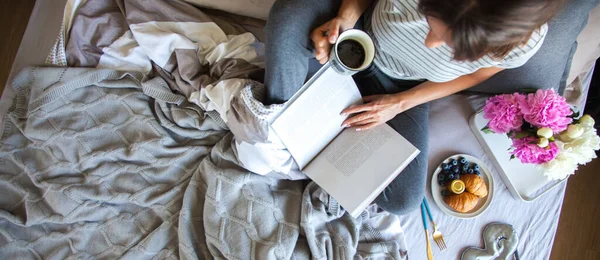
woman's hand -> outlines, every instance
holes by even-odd
[[[352,20],[337,16],[339,17],[334,18],[328,22],[320,26],[313,30],[311,34],[311,38],[314,44],[315,48],[315,58],[322,64],[326,63],[329,58],[330,48],[331,50],[331,45],[335,43],[340,32],[353,28],[355,22],[350,21]]]
[[[375,95],[363,97],[364,104],[352,106],[342,111],[343,115],[357,114],[345,120],[341,125],[345,127],[356,127],[356,131],[366,130],[387,122],[400,113],[410,108],[409,102],[402,96],[402,92],[397,94],[393,94]]]

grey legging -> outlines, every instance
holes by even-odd
[[[318,63],[314,58],[314,51],[312,42],[309,36],[313,29],[335,17],[340,6],[342,0],[277,0],[271,9],[266,29],[266,68],[265,81],[267,88],[267,103],[281,103],[288,99],[302,86],[310,72],[318,69]],[[427,173],[428,153],[428,104],[423,104],[401,113],[387,123],[421,151],[417,158],[404,169],[400,174],[375,200],[378,206],[391,213],[402,215],[418,208],[423,198]],[[398,80],[390,78],[373,66],[371,68],[354,76],[355,81],[363,95],[386,94],[398,93],[419,84],[421,82]]]

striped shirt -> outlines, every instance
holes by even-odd
[[[534,32],[527,43],[512,50],[507,56],[500,60],[487,55],[473,62],[453,60],[453,50],[445,44],[436,48],[429,49],[424,45],[425,39],[429,31],[429,26],[424,15],[418,11],[418,0],[379,0],[374,9],[371,17],[366,24],[367,29],[374,39],[377,53],[374,62],[377,67],[388,76],[400,79],[424,79],[434,82],[446,82],[474,72],[481,68],[496,67],[508,69],[521,66],[535,54],[542,44],[548,29],[547,24]]]

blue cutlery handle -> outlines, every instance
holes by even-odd
[[[427,201],[426,197],[424,197],[423,202],[423,203],[425,206],[426,211],[428,216],[429,216],[429,218],[433,223],[433,219],[431,214],[429,205]]]
[[[423,202],[421,205],[421,209],[422,219],[425,231],[429,230],[428,229],[428,226],[425,214],[426,214],[425,212],[425,208]]]

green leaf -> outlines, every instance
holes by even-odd
[[[516,158],[515,155],[511,155],[510,160],[512,160]]]
[[[487,134],[490,134],[495,133],[490,129],[489,128],[487,125],[481,129],[481,131]]]
[[[526,131],[519,131],[518,133],[517,131],[513,137],[515,139],[519,139],[529,136],[536,136],[530,132]]]

